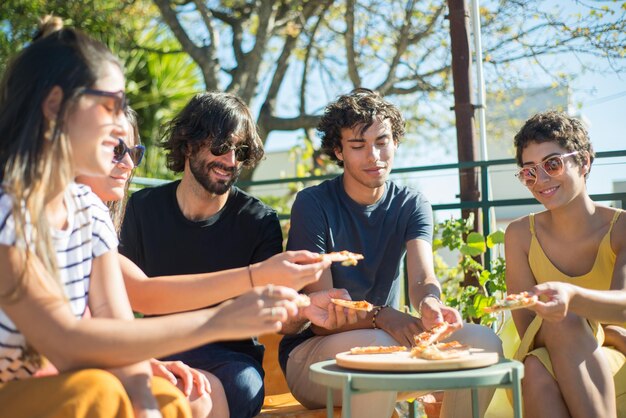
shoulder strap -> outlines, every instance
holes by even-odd
[[[613,218],[612,219],[608,233],[610,234],[615,223],[623,211],[624,210],[617,210],[614,214]]]
[[[529,221],[530,231],[533,236],[535,235],[535,231],[534,216],[535,215],[534,213],[530,213],[529,216]]]

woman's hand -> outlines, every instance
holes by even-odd
[[[214,314],[209,320],[209,324],[216,334],[220,334],[219,340],[236,340],[280,331],[282,324],[288,317],[297,315],[298,310],[295,300],[299,294],[294,290],[283,286],[269,285],[265,287],[256,287],[252,290],[234,299],[224,302],[211,310]]]
[[[535,312],[546,320],[556,322],[563,320],[566,316],[569,310],[569,305],[575,293],[574,287],[569,284],[560,282],[547,282],[534,286],[529,293],[539,296],[538,302],[533,306],[529,308]]]
[[[251,266],[251,272],[254,284],[260,286],[271,284],[284,286],[299,290],[305,286],[318,280],[324,270],[330,266],[330,261],[321,259],[319,254],[304,250],[299,251],[289,251],[277,254],[270,258],[264,261]]]
[[[186,397],[190,397],[194,385],[196,386],[197,392],[200,396],[211,393],[210,383],[204,374],[180,361],[161,361],[151,358],[150,363],[152,370],[154,376],[159,376],[165,378],[176,386],[179,379],[181,382],[182,390]]]

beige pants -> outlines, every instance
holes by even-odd
[[[333,359],[336,354],[357,346],[380,345],[398,345],[397,341],[383,330],[363,329],[325,336],[314,337],[304,342],[291,352],[287,364],[286,379],[292,393],[299,402],[308,408],[312,409],[324,407],[326,402],[326,387],[309,381],[308,374],[309,366],[316,362]],[[351,407],[353,416],[367,418],[382,418],[391,416],[398,395],[395,391],[361,393],[352,397]],[[464,324],[463,328],[453,334],[450,338],[473,347],[496,352],[502,356],[502,342],[490,328],[473,324]],[[471,417],[471,391],[467,390],[449,390],[445,392],[442,409],[441,417]],[[479,408],[483,417],[496,388],[479,390]],[[342,401],[341,390],[335,390],[332,397],[336,406],[340,406]],[[423,393],[416,393],[412,396],[418,396]],[[406,393],[401,397],[406,399]]]
[[[0,385],[0,417],[36,418],[134,418],[133,409],[125,390],[120,381],[112,374],[100,369],[89,369],[57,375],[13,381]],[[163,418],[192,418],[187,400],[179,390],[164,379],[155,376],[152,381],[152,390],[157,400]]]

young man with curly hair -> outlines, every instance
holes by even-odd
[[[471,346],[501,353],[501,342],[491,329],[473,324],[463,324],[459,312],[444,305],[440,299],[441,289],[434,272],[432,250],[433,218],[430,204],[420,192],[399,185],[388,179],[400,141],[405,133],[403,117],[395,106],[373,91],[361,88],[340,97],[328,105],[318,127],[324,152],[344,170],[342,175],[301,191],[292,206],[288,249],[303,249],[324,253],[345,250],[363,254],[364,258],[355,266],[342,266],[337,263],[323,273],[319,281],[304,288],[311,295],[312,305],[300,313],[298,318],[282,328],[284,333],[293,332],[282,339],[280,350],[280,360],[292,393],[304,406],[318,408],[325,404],[326,389],[308,380],[308,369],[312,363],[333,358],[336,354],[357,346],[413,345],[413,336],[446,321],[455,332],[453,338]],[[354,416],[379,418],[391,415],[397,396],[391,392],[376,392],[354,396],[352,403]],[[471,413],[469,390],[445,392],[442,416],[465,416]],[[347,292],[353,300],[366,300],[377,306],[373,311],[359,317],[353,311],[324,304],[328,299],[323,296],[330,294],[334,297],[340,291]],[[401,276],[399,267],[406,255],[409,285],[409,299],[421,314],[421,320],[405,312],[400,305]],[[482,390],[480,394],[480,408],[484,414],[494,390]],[[342,396],[334,396],[335,402],[340,404]]]

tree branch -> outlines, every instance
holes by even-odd
[[[354,47],[355,12],[355,0],[346,0],[346,14],[345,18],[346,22],[346,30],[344,34],[348,72],[348,75],[354,88],[361,86],[361,79],[358,72],[358,67],[356,55]]]
[[[153,0],[161,12],[162,18],[172,31],[177,39],[181,44],[184,50],[188,52],[193,59],[199,66],[203,74],[204,81],[208,87],[215,83],[217,75],[214,71],[214,66],[209,57],[215,54],[215,45],[208,45],[204,47],[199,47],[190,39],[177,18],[176,12],[170,8],[168,0]]]
[[[216,46],[219,45],[219,36],[215,29],[212,20],[212,13],[206,6],[202,0],[193,0],[209,34],[210,43],[211,47],[208,48],[208,61],[212,68],[208,69],[207,73],[209,73],[211,77],[210,81],[205,78],[207,90],[217,90],[219,86],[217,76],[220,70],[219,59],[217,55],[217,51]]]
[[[396,51],[389,66],[387,75],[384,81],[376,88],[381,94],[386,95],[387,91],[393,84],[396,78],[396,71],[402,55],[406,51],[408,44],[409,34],[411,27],[411,19],[416,0],[410,0],[405,9],[405,17],[396,42],[395,49]]]

